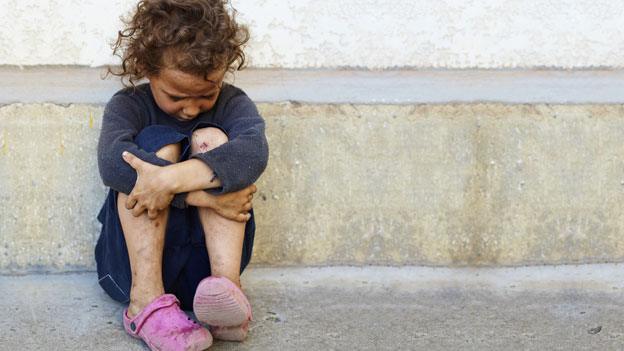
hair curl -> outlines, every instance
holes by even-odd
[[[122,62],[119,68],[108,67],[108,73],[127,79],[133,87],[138,80],[152,75],[156,75],[164,68],[174,68],[190,74],[206,77],[215,70],[222,69],[230,72],[243,69],[245,65],[245,55],[242,49],[249,39],[249,32],[246,26],[237,24],[235,18],[237,12],[230,6],[228,0],[140,0],[135,11],[130,19],[122,19],[126,28],[119,31],[117,39],[113,46],[113,54],[121,58]]]

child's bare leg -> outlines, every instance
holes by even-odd
[[[132,282],[128,312],[130,318],[134,317],[147,305],[156,298],[164,294],[164,290],[162,278],[162,259],[165,237],[165,231],[169,212],[168,208],[159,212],[157,218],[153,220],[149,219],[146,211],[138,217],[133,216],[131,210],[126,209],[125,205],[128,195],[119,192],[118,201],[118,211],[127,246],[132,274]],[[181,148],[179,144],[170,144],[161,149],[155,154],[161,158],[173,162],[177,162]]]
[[[212,275],[226,277],[240,287],[240,272],[241,258],[245,227],[246,224],[224,218],[211,209],[199,206],[198,210],[200,219],[205,235],[206,243],[210,261]],[[227,137],[223,132],[216,128],[203,128],[195,131],[192,136],[191,151],[193,154],[211,150],[227,142]]]
[[[226,277],[240,287],[240,274],[241,256],[244,237],[245,224],[227,219],[221,216],[212,210],[207,208],[199,208],[198,210],[203,229],[204,229],[211,268],[211,274],[214,276]]]

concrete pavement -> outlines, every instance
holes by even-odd
[[[624,264],[514,268],[446,268],[402,267],[252,268],[244,274],[244,284],[254,308],[255,319],[249,338],[243,343],[215,343],[213,350],[529,350],[621,350],[624,346]],[[0,276],[0,350],[146,350],[141,343],[125,335],[121,326],[120,318],[123,307],[106,296],[99,287],[94,272],[54,275]]]

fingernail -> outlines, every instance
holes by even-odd
[[[125,151],[122,153],[122,157],[123,155],[124,157],[128,155],[128,153],[129,152]]]

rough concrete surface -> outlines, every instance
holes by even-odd
[[[282,103],[259,105],[267,121],[267,134],[271,150],[268,169],[258,183],[259,190],[254,205],[258,219],[254,263],[271,265],[318,265],[335,264],[514,265],[620,261],[624,260],[624,105],[513,105],[491,104],[399,105],[309,105]],[[92,252],[98,229],[95,217],[105,194],[96,169],[95,150],[102,108],[88,105],[14,104],[0,107],[0,272],[51,270],[93,269]]]
[[[409,267],[397,268],[377,267],[355,268],[346,267],[312,268],[250,269],[244,275],[243,283],[253,305],[254,317],[249,338],[243,343],[216,343],[211,350],[539,350],[621,350],[624,343],[624,271],[622,265],[591,265],[587,266],[543,267],[508,269],[441,269]],[[121,326],[122,305],[112,301],[98,287],[95,274],[0,276],[0,315],[0,350],[147,350],[142,344],[126,335]]]
[[[251,38],[246,53],[253,67],[307,68],[330,67],[361,67],[373,69],[385,69],[399,67],[436,68],[474,68],[553,67],[558,68],[623,67],[621,58],[624,54],[624,29],[621,18],[624,8],[624,2],[608,0],[568,0],[552,1],[530,0],[340,0],[233,0],[233,4],[240,11],[239,22],[250,26]],[[119,19],[136,5],[137,0],[0,0],[0,64],[23,65],[86,65],[95,66],[115,62],[110,47],[121,27]]]

